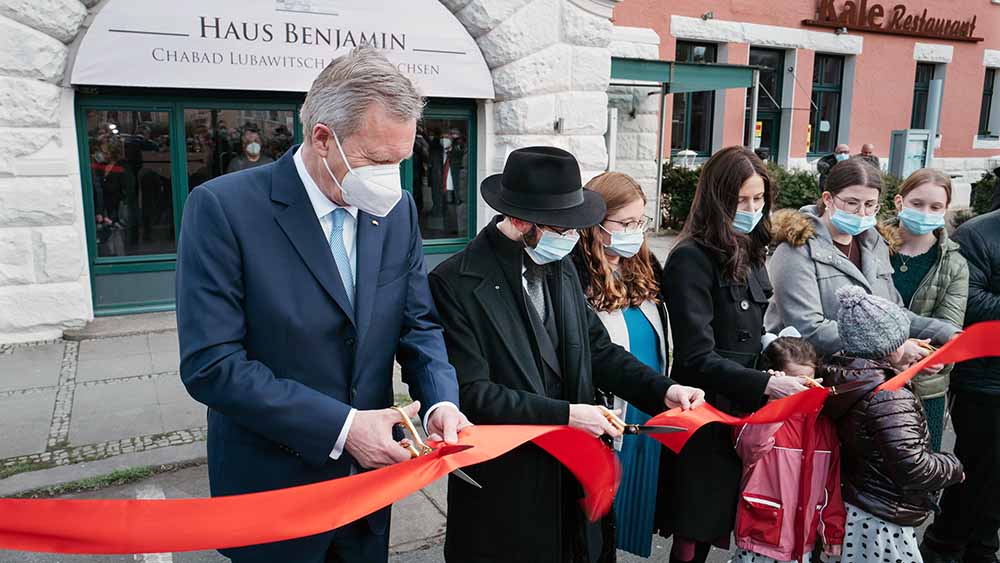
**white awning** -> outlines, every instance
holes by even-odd
[[[477,45],[459,21],[437,0],[172,0],[168,2],[143,2],[140,9],[133,0],[111,0],[101,9],[81,42],[71,76],[72,84],[195,89],[305,92],[328,62],[362,43],[374,43],[403,72],[412,78],[423,95],[430,97],[492,99],[494,95],[492,77]]]

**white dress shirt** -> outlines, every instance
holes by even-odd
[[[332,201],[323,193],[306,168],[300,148],[292,157],[301,180],[324,233],[325,239],[328,245],[333,223],[332,215],[335,210],[342,207]],[[358,208],[354,206],[343,206],[349,215],[344,219],[343,230],[343,242],[349,257],[352,271],[352,277],[355,281],[355,288],[359,285],[356,275],[357,271],[357,224]],[[357,410],[352,408],[347,417],[330,455],[331,459],[339,459],[343,452],[344,446]],[[431,406],[424,417],[423,424],[426,430],[428,418],[439,406],[448,405],[457,409],[459,407],[448,401],[444,401]]]

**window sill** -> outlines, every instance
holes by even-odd
[[[1000,138],[996,137],[980,137],[976,136],[973,141],[973,149],[1000,149]]]

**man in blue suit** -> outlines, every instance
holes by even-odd
[[[427,282],[416,208],[411,195],[400,192],[399,163],[410,155],[423,101],[409,80],[373,48],[361,48],[332,62],[316,79],[301,109],[305,143],[292,148],[277,162],[217,178],[191,192],[184,213],[177,264],[177,311],[181,356],[181,376],[190,394],[208,407],[208,457],[211,492],[215,496],[257,492],[317,482],[403,461],[410,456],[391,435],[400,415],[393,410],[392,361],[398,358],[411,394],[425,406],[421,414],[426,430],[452,443],[468,422],[458,409],[458,391]],[[228,550],[222,553],[238,562],[363,562],[388,560],[389,507],[334,531],[295,540]],[[416,416],[421,403],[412,404],[407,414]]]

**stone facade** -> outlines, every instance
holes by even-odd
[[[87,14],[87,6],[75,0],[0,1],[0,343],[60,337],[64,328],[83,325],[92,313],[73,109],[73,91],[62,84],[72,41],[76,38]]]

